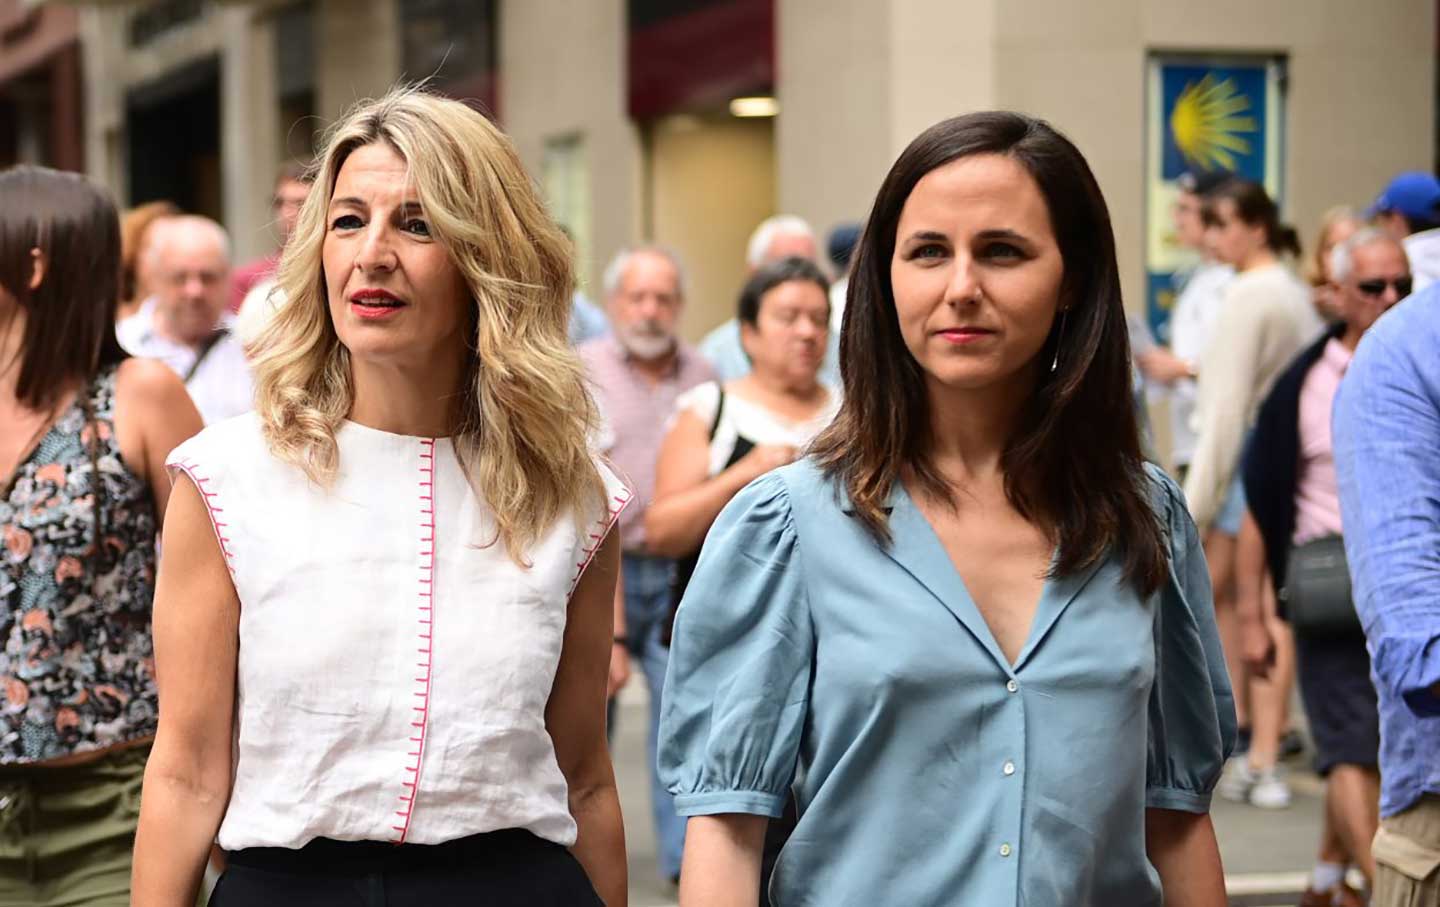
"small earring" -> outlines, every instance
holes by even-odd
[[[1057,334],[1055,354],[1050,367],[1050,372],[1053,373],[1057,370],[1059,357],[1060,343],[1064,333],[1068,313],[1068,309],[1061,311],[1062,317],[1060,327]]]

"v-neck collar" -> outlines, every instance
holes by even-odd
[[[933,528],[898,480],[892,488],[887,504],[892,541],[884,552],[921,583],[970,633],[1007,675],[1017,675],[1032,658],[1069,605],[1099,569],[1098,564],[1073,575],[1046,578],[1022,649],[1013,665],[1005,656],[959,573]]]

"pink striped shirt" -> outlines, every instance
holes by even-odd
[[[656,383],[637,367],[630,355],[613,336],[607,335],[583,344],[578,351],[586,367],[606,428],[606,453],[634,492],[634,500],[620,519],[622,549],[629,554],[645,554],[644,513],[654,497],[656,462],[665,431],[680,394],[695,386],[716,379],[712,367],[699,353],[681,340],[671,371]]]

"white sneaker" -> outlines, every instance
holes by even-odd
[[[1248,802],[1250,792],[1257,779],[1256,773],[1250,768],[1247,758],[1242,754],[1229,758],[1224,767],[1221,778],[1217,784],[1216,791],[1219,795],[1228,800],[1241,803]]]
[[[1257,772],[1250,770],[1255,780],[1248,793],[1248,802],[1255,807],[1265,809],[1285,809],[1291,805],[1292,796],[1290,787],[1278,769],[1272,766]]]

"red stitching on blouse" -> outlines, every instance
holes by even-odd
[[[573,594],[581,578],[621,513],[630,502],[633,496],[628,489],[622,489],[623,493],[612,496],[606,515],[600,519],[600,532],[587,534],[594,544],[581,549],[586,558],[576,565],[578,569],[571,583],[567,597]]]
[[[218,493],[210,490],[208,486],[210,478],[200,475],[193,461],[187,459],[174,461],[170,464],[184,472],[192,481],[201,494],[228,570],[233,576],[235,572],[233,553],[230,548],[230,541],[224,530],[229,524],[220,521],[218,515],[224,512],[223,508],[215,505],[212,501],[218,497]]]
[[[402,845],[407,838],[417,797],[428,727],[428,707],[432,674],[433,600],[435,517],[433,492],[434,480],[434,439],[422,439],[419,469],[419,501],[421,557],[418,597],[417,638],[423,645],[416,649],[421,658],[416,665],[418,673],[414,680],[417,686],[413,694],[418,701],[412,708],[414,720],[410,724],[417,732],[408,739],[415,747],[406,754],[415,763],[404,767],[406,777],[401,786],[406,791],[397,797],[402,807],[394,812],[401,822],[390,827],[397,833],[391,842]]]

